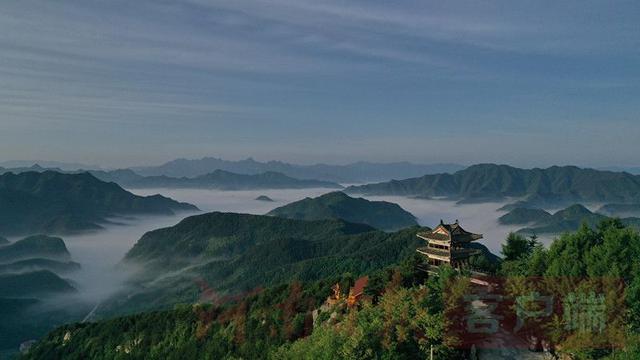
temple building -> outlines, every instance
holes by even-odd
[[[471,242],[481,239],[482,235],[468,232],[461,227],[457,220],[452,224],[446,224],[441,220],[440,224],[431,231],[418,233],[417,236],[427,242],[426,246],[418,248],[417,252],[428,257],[428,267],[427,271],[434,272],[441,264],[449,264],[452,268],[460,269],[468,265],[469,257],[480,253],[482,251],[470,247]]]
[[[369,279],[367,275],[356,280],[354,286],[350,288],[349,293],[347,300],[347,306],[351,307],[355,306],[361,299],[365,297],[364,295],[364,291],[368,284]]]

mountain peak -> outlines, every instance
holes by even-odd
[[[315,198],[306,198],[272,210],[268,215],[301,220],[311,220],[340,219],[348,222],[365,224],[383,230],[394,230],[417,225],[415,218],[412,214],[406,211],[396,204],[382,201],[371,201],[361,198],[353,198],[342,192],[338,191],[325,194]]]

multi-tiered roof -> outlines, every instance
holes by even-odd
[[[428,257],[430,266],[438,266],[445,263],[450,265],[455,268],[461,267],[467,263],[469,257],[479,253],[479,250],[469,246],[470,243],[482,238],[482,235],[469,232],[463,229],[459,224],[457,220],[452,224],[446,224],[441,221],[440,224],[431,231],[423,232],[417,234],[418,237],[427,241],[427,246],[416,249],[418,252]]]

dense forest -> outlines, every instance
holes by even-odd
[[[161,359],[212,358],[325,359],[344,358],[426,358],[433,351],[435,358],[467,358],[475,355],[490,359],[493,351],[502,349],[463,347],[468,339],[452,330],[464,311],[460,304],[473,289],[466,270],[459,273],[443,266],[437,276],[429,276],[418,268],[423,259],[413,256],[398,264],[369,272],[369,283],[362,298],[352,307],[343,301],[325,302],[332,293],[332,284],[339,283],[344,297],[357,278],[349,273],[312,282],[295,281],[257,291],[223,302],[178,305],[172,310],[145,313],[88,323],[63,326],[40,341],[25,357],[33,359],[56,358],[83,359],[156,358]],[[548,322],[541,325],[544,330],[544,348],[552,354],[581,359],[603,358],[614,359],[634,359],[640,356],[638,338],[640,328],[640,234],[616,220],[605,220],[594,229],[584,226],[574,233],[563,234],[547,249],[534,239],[511,233],[503,245],[501,262],[493,270],[493,276],[503,284],[503,294],[526,296],[544,291],[569,299],[572,295],[566,291],[595,291],[602,300],[603,321],[601,328],[591,331],[569,328],[567,317],[549,316]],[[514,351],[532,353],[527,348]],[[525,334],[519,340],[531,341]],[[536,350],[543,351],[539,341]]]

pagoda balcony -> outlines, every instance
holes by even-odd
[[[455,248],[451,250],[446,250],[429,247],[421,247],[417,249],[417,252],[428,256],[432,256],[436,258],[445,258],[453,260],[457,260],[467,258],[473,255],[479,254],[481,252],[477,249],[463,248]]]

